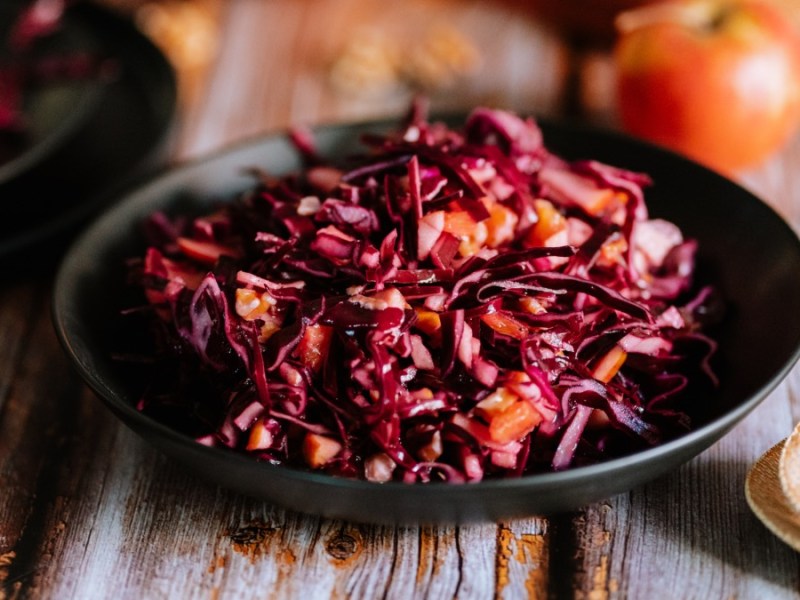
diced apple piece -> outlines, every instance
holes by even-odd
[[[417,258],[422,261],[427,258],[445,227],[445,211],[434,211],[424,216],[418,221]]]
[[[369,457],[365,460],[364,467],[364,472],[365,478],[369,481],[383,483],[391,480],[393,472],[396,466],[395,462],[387,454],[380,452]]]
[[[251,429],[246,448],[249,451],[262,450],[270,447],[274,440],[272,433],[267,429],[264,419],[258,419]]]
[[[305,436],[302,449],[304,458],[307,464],[312,468],[317,469],[322,467],[328,463],[341,451],[343,447],[341,443],[329,437],[322,435],[309,432]]]
[[[435,461],[441,456],[443,449],[441,434],[438,430],[432,434],[430,442],[429,442],[417,450],[416,454],[419,459],[425,461]]]

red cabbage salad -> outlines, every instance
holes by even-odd
[[[652,184],[648,176],[590,160],[567,161],[547,150],[537,122],[505,111],[477,108],[458,130],[428,119],[417,106],[394,133],[363,135],[364,153],[335,165],[318,155],[311,132],[297,130],[291,136],[306,167],[285,177],[254,171],[252,189],[197,216],[154,214],[146,221],[147,251],[131,261],[130,276],[147,301],[124,312],[147,317],[152,373],[137,408],[211,446],[229,448],[265,462],[377,482],[470,482],[560,470],[598,462],[656,445],[691,430],[693,409],[717,382],[709,364],[716,344],[703,332],[716,292],[692,282],[697,244],[671,222],[649,217],[643,191]]]

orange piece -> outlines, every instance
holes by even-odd
[[[515,231],[519,218],[512,210],[498,203],[495,203],[487,207],[490,214],[489,218],[486,222],[487,234],[486,245],[491,248],[495,248],[514,239]]]
[[[429,335],[432,335],[441,330],[441,320],[439,314],[433,311],[421,310],[417,310],[417,320],[414,326],[421,331]]]
[[[528,296],[524,296],[519,299],[519,303],[521,308],[528,312],[532,314],[539,314],[547,312],[541,302],[534,298]]]
[[[417,450],[416,454],[419,459],[425,461],[435,461],[441,456],[443,449],[442,441],[440,431],[433,432],[430,442],[426,444]]]
[[[616,345],[598,361],[593,370],[592,375],[594,378],[605,383],[611,380],[617,373],[627,358],[627,352],[620,347]]]
[[[531,432],[543,420],[541,415],[528,401],[520,400],[501,413],[493,417],[489,425],[489,434],[493,441],[503,444],[518,440]]]
[[[626,200],[626,196],[615,192],[611,189],[605,188],[598,188],[598,189],[586,194],[587,199],[583,206],[584,209],[591,214],[599,214],[612,204],[616,198],[622,201]]]
[[[486,242],[488,234],[487,227],[484,221],[477,222],[465,211],[453,211],[445,214],[445,218],[444,231],[452,235],[460,240],[459,251],[462,257],[472,256],[480,250]]]
[[[258,419],[251,429],[246,449],[250,451],[265,449],[272,445],[273,441],[273,436],[266,427],[263,419]]]
[[[259,293],[254,290],[245,288],[237,288],[235,295],[235,309],[238,315],[247,320],[253,320],[260,317],[266,313],[276,301],[266,292]]]
[[[511,383],[530,383],[531,380],[528,374],[523,371],[513,371],[508,374],[507,380]]]
[[[481,319],[485,324],[499,333],[521,340],[525,339],[530,333],[528,327],[509,315],[496,312],[483,315]]]
[[[224,255],[236,258],[240,257],[241,253],[237,250],[218,244],[211,242],[205,242],[183,237],[177,237],[177,243],[178,247],[184,255],[207,265],[214,265],[220,256]]]
[[[493,417],[502,413],[509,408],[513,404],[519,400],[518,396],[505,387],[499,387],[492,393],[479,402],[475,407],[475,411],[477,415],[490,421]]]
[[[444,231],[460,239],[464,236],[469,236],[474,230],[476,223],[469,214],[468,212],[459,210],[445,213]]]
[[[542,199],[538,199],[534,201],[534,207],[538,217],[538,220],[528,235],[527,240],[530,245],[537,246],[543,246],[547,245],[547,241],[557,234],[567,229],[567,223],[564,217],[550,201]]]
[[[327,356],[333,336],[333,329],[328,326],[315,324],[307,326],[299,344],[296,350],[296,353],[302,363],[309,367],[313,371],[319,371],[324,360]]]
[[[274,334],[282,328],[283,320],[281,316],[270,313],[266,313],[260,317],[263,322],[260,329],[259,336],[259,342],[264,343]]]
[[[612,266],[622,261],[625,253],[628,248],[627,240],[622,236],[620,236],[607,242],[601,247],[598,263],[607,266]]]
[[[309,432],[305,436],[302,449],[304,458],[309,466],[315,469],[322,467],[333,459],[342,449],[342,444],[335,440],[326,436]]]

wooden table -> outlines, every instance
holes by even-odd
[[[798,369],[752,414],[719,443],[688,464],[646,486],[565,515],[449,527],[372,527],[305,516],[200,483],[121,425],[74,375],[54,336],[48,312],[53,274],[47,270],[4,280],[0,292],[0,598],[342,598],[346,597],[429,598],[778,598],[793,597],[800,588],[800,556],[770,534],[747,508],[743,490],[746,471],[763,452],[788,434],[800,417],[800,373]],[[366,92],[331,83],[330,72],[353,33],[380,27],[386,36],[411,41],[446,22],[479,48],[481,64],[452,88],[430,92],[436,107],[464,107],[485,103],[549,114],[557,111],[564,85],[566,52],[557,40],[513,6],[481,1],[285,0],[233,0],[220,5],[218,54],[196,96],[187,98],[174,154],[184,159],[242,138],[296,123],[318,123],[400,113],[411,95],[402,83]],[[800,138],[761,168],[739,178],[779,210],[795,228],[800,228]]]

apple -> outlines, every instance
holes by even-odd
[[[761,0],[694,0],[656,4],[620,14],[617,20],[618,33],[613,56],[617,77],[617,102],[621,126],[629,133],[669,147],[720,171],[729,173],[757,165],[787,142],[800,124],[800,35],[777,5]]]

